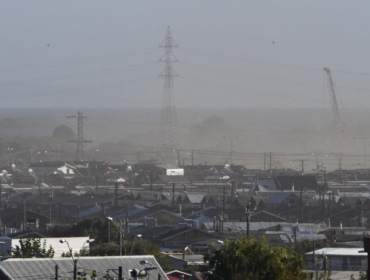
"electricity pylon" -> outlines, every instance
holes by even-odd
[[[159,156],[160,160],[167,164],[174,162],[175,156],[175,152],[178,148],[177,125],[177,115],[175,101],[174,87],[173,78],[178,76],[174,69],[172,67],[172,63],[178,61],[176,57],[173,56],[172,52],[172,48],[177,46],[172,37],[169,26],[168,28],[165,39],[160,46],[165,48],[165,55],[159,60],[165,63],[165,70],[159,75],[164,77],[164,87],[161,112],[160,131],[160,154]]]
[[[83,159],[84,154],[84,150],[83,143],[93,142],[90,140],[84,140],[83,137],[83,119],[88,117],[84,117],[82,112],[78,111],[78,115],[76,116],[69,116],[66,118],[77,118],[78,125],[77,136],[77,140],[70,140],[67,142],[77,142],[76,157],[77,160]]]

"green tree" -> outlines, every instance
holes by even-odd
[[[277,248],[269,246],[264,238],[259,241],[253,238],[248,238],[243,237],[234,241],[227,240],[224,244],[221,250],[217,250],[213,246],[211,254],[205,256],[205,261],[208,261],[211,268],[214,272],[213,279],[216,279],[218,275],[225,279],[262,280],[292,280],[309,279],[310,276],[305,271],[306,267],[302,255],[295,254],[293,249]]]
[[[53,257],[55,252],[51,245],[47,249],[46,246],[46,240],[44,240],[42,244],[40,238],[36,238],[31,236],[23,239],[20,239],[19,244],[20,242],[20,246],[16,245],[13,252],[15,257],[20,258],[43,257],[47,257],[51,258]]]

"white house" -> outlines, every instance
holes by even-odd
[[[158,168],[162,169],[165,173],[165,175],[170,176],[184,176],[184,169],[182,168],[166,165],[157,165]]]
[[[41,243],[42,247],[45,240],[46,242],[46,249],[48,249],[50,245],[55,251],[54,257],[56,258],[61,257],[62,254],[68,252],[70,247],[73,253],[73,254],[78,253],[83,250],[89,251],[89,242],[85,242],[90,239],[87,235],[86,237],[79,237],[57,238],[40,238]],[[2,236],[0,239],[1,244],[0,245],[0,254],[4,253],[6,256],[11,249],[17,247],[15,246],[20,246],[19,239],[12,239],[8,237]],[[68,242],[61,243],[60,240],[64,240]]]
[[[323,248],[315,251],[315,256],[314,256],[313,252],[309,252],[304,255],[306,263],[308,269],[316,270],[317,269],[324,269],[325,261],[328,263],[327,269],[334,271],[357,271],[360,269],[363,271],[367,271],[367,253],[360,248]],[[314,257],[316,258],[314,262]]]

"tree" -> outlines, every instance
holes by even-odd
[[[60,125],[55,128],[53,132],[53,138],[59,138],[67,140],[72,140],[77,137],[73,130],[69,127],[65,125]]]
[[[361,270],[359,272],[359,278],[357,280],[364,280],[368,279],[367,274],[367,273]],[[355,278],[353,274],[352,273],[350,280],[356,280],[356,278]]]
[[[269,246],[264,238],[259,241],[253,238],[248,238],[243,237],[234,241],[227,240],[223,245],[221,250],[216,250],[213,245],[212,254],[205,256],[205,261],[208,261],[210,266],[213,271],[213,279],[220,277],[225,279],[262,280],[292,280],[309,279],[310,275],[304,271],[306,268],[302,255],[295,254],[293,249],[280,248],[276,248]]]
[[[53,258],[55,252],[51,245],[47,249],[46,246],[46,239],[41,245],[41,240],[42,239],[31,236],[32,237],[23,238],[19,240],[20,246],[16,245],[13,252],[15,256],[16,257],[20,258],[43,257]]]

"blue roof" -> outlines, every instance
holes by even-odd
[[[72,215],[73,218],[81,218],[85,216],[87,216],[91,214],[96,212],[101,211],[102,208],[100,206],[97,206],[90,208],[80,212],[80,213]]]
[[[290,192],[277,192],[264,203],[271,203],[278,204],[282,202],[288,198],[292,193]]]

